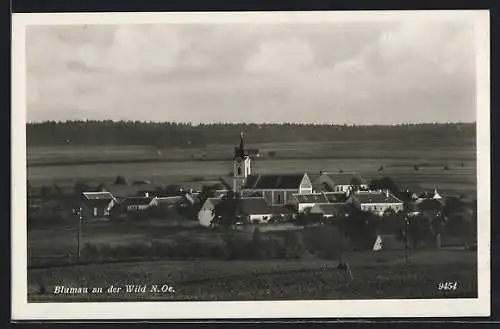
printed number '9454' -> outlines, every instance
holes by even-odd
[[[440,282],[438,285],[438,290],[456,290],[458,285],[457,282]]]

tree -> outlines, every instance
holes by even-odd
[[[398,186],[392,178],[386,176],[380,179],[373,179],[370,183],[369,185],[371,190],[388,190],[394,194],[398,194],[399,192],[399,188]]]
[[[115,180],[115,185],[125,185],[127,184],[125,178],[123,176],[119,175],[118,175]]]
[[[181,195],[181,187],[178,185],[174,184],[170,184],[169,186],[168,184],[164,190],[164,191],[165,196],[177,196]]]
[[[320,244],[320,250],[321,254],[324,259],[342,260],[342,256],[343,252],[347,249],[348,243],[344,236],[339,232],[338,228],[331,226],[323,228],[318,232],[317,238]]]
[[[74,190],[77,195],[81,195],[82,193],[83,192],[88,191],[90,188],[86,183],[82,182],[77,182],[74,187]]]
[[[436,239],[436,245],[438,248],[441,247],[441,236],[444,230],[445,223],[444,218],[443,218],[439,216],[432,219],[430,224],[431,230],[434,235]]]
[[[350,187],[351,187],[353,191],[359,191],[362,183],[360,179],[356,177],[353,177],[350,181]]]
[[[351,241],[355,245],[360,248],[366,249],[372,247],[377,235],[380,231],[381,219],[378,215],[352,207],[346,219],[346,217],[339,219],[339,228]]]
[[[260,259],[263,255],[263,239],[261,230],[258,227],[254,229],[252,236],[252,253],[253,251],[255,257]]]
[[[302,235],[295,231],[287,231],[285,234],[285,242],[286,254],[286,258],[293,259],[299,259],[303,257],[307,252],[302,239]]]
[[[245,219],[240,216],[241,204],[240,196],[234,192],[230,192],[224,196],[218,204],[214,206],[213,213],[213,217],[211,225],[213,227],[221,226],[226,228],[231,227],[240,221],[245,221]]]
[[[203,205],[208,198],[212,198],[215,196],[215,192],[217,189],[216,185],[203,185],[200,193],[199,200],[201,205],[199,206]]]
[[[429,240],[431,238],[432,234],[429,218],[426,216],[415,216],[407,219],[408,223],[407,225],[407,229],[406,233],[408,236],[409,241],[413,248],[416,248],[421,242]]]
[[[452,215],[453,214],[463,212],[465,207],[464,203],[459,198],[453,197],[449,197],[445,199],[445,204],[442,210],[443,216],[447,217]]]

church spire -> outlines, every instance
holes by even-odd
[[[241,155],[243,155],[245,150],[244,147],[244,143],[243,132],[241,132],[240,135],[240,147],[239,145],[240,149]]]

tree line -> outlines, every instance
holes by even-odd
[[[230,143],[242,132],[252,137],[252,143],[269,142],[329,141],[348,140],[404,140],[427,139],[474,138],[476,134],[476,123],[441,123],[361,126],[356,125],[312,124],[296,124],[292,123],[274,124],[217,123],[194,125],[189,123],[159,122],[95,120],[85,121],[48,121],[32,123],[27,123],[27,146],[91,145],[145,145],[159,148],[180,147],[184,148],[195,147],[202,147],[209,144],[225,144]]]

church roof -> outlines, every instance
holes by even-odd
[[[357,180],[360,184],[366,184],[366,181],[358,174],[354,172],[323,172],[322,174],[326,176],[332,181],[333,181],[335,185],[351,185],[353,179]]]
[[[303,178],[305,174],[261,174],[259,175],[249,175],[243,188],[244,189],[298,189]]]
[[[311,194],[293,194],[293,195],[297,200],[300,203],[328,203],[329,201],[325,195],[321,193],[313,193]]]
[[[347,197],[345,193],[343,192],[325,192],[323,193],[330,203],[338,203],[345,202],[347,199]]]

